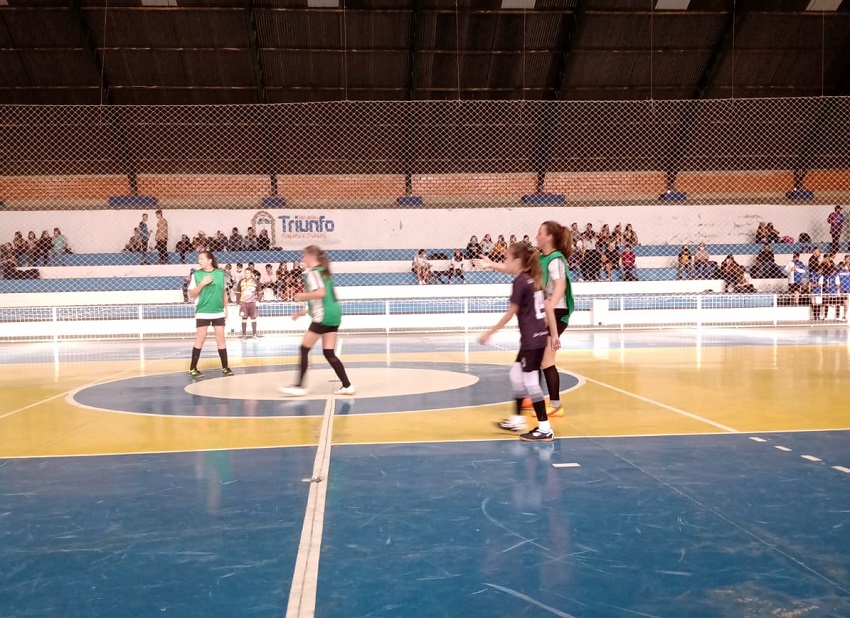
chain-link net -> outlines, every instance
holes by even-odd
[[[263,283],[266,316],[286,316],[300,281],[300,249],[317,243],[329,251],[341,297],[351,302],[349,327],[363,317],[363,329],[476,327],[474,316],[503,310],[506,275],[477,269],[470,259],[482,254],[500,260],[509,242],[534,241],[540,223],[552,219],[572,228],[575,252],[569,263],[579,306],[574,324],[608,325],[753,322],[810,319],[818,312],[837,319],[843,298],[839,276],[850,236],[840,209],[850,193],[850,98],[829,97],[677,101],[436,101],[217,106],[0,106],[0,213],[3,268],[0,294],[2,337],[13,336],[17,321],[41,324],[51,333],[84,332],[81,323],[96,322],[102,331],[147,334],[191,331],[191,309],[181,291],[199,250],[210,249],[236,282],[251,262]],[[428,266],[418,272],[412,264],[421,249]],[[22,307],[55,307],[63,310],[26,312]],[[395,316],[414,316],[410,322],[393,322]],[[801,266],[788,268],[797,252]]]

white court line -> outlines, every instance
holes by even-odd
[[[331,395],[326,404],[323,416],[323,420],[311,479],[306,511],[290,590],[286,618],[312,618],[315,614],[319,566],[331,449],[335,397]],[[341,350],[341,339],[336,344]]]
[[[553,463],[552,466],[556,468],[575,468],[580,467],[580,463]]]
[[[791,452],[792,450],[793,449],[783,446],[774,446],[775,449],[780,450],[786,452]]]
[[[833,466],[833,469],[845,473],[850,473],[850,469],[847,468],[843,466]]]
[[[750,437],[750,440],[762,443],[768,441],[764,439],[759,437]]]
[[[710,425],[727,432],[734,433],[739,433],[739,431],[733,428],[671,406],[662,403],[636,394],[597,380],[589,378],[585,376],[580,376],[588,382],[593,383],[628,396],[645,402],[668,410],[687,417]]]
[[[811,461],[816,462],[822,461],[823,460],[819,458],[814,456],[808,455],[802,455],[801,458]]]

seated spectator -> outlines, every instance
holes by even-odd
[[[728,254],[721,264],[720,269],[720,275],[724,283],[723,292],[733,291],[739,276],[739,268],[742,268],[735,260],[733,255]]]
[[[677,279],[681,280],[683,279],[693,279],[693,262],[691,253],[688,245],[683,245],[677,257]]]
[[[499,234],[490,255],[491,261],[498,262],[504,262],[506,258],[508,245],[503,235]]]
[[[463,282],[465,282],[464,271],[464,258],[463,253],[460,249],[456,249],[449,263],[449,268],[448,272],[449,282],[451,283],[453,278],[457,277]]]
[[[14,248],[13,243],[5,243],[0,246],[0,278],[17,280],[24,279],[36,279],[40,278],[40,274],[37,268],[21,269],[17,269],[15,257]]]
[[[226,237],[221,230],[217,230],[216,234],[210,239],[209,243],[210,247],[210,251],[214,252],[220,252],[227,251],[228,247],[228,241]]]
[[[466,258],[470,260],[479,259],[482,255],[482,249],[480,244],[478,241],[477,236],[473,235],[470,239],[466,247]]]
[[[694,272],[697,279],[713,279],[718,277],[717,264],[711,260],[711,257],[704,242],[700,242],[693,256]]]
[[[53,240],[47,230],[44,229],[36,244],[36,265],[40,265],[47,266],[49,263],[49,258],[53,245]]]
[[[248,227],[244,239],[244,249],[248,251],[258,251],[258,238],[253,227]]]
[[[240,251],[245,250],[244,240],[237,227],[233,227],[232,232],[230,236],[228,245],[230,251]]]
[[[139,228],[135,227],[132,236],[125,245],[121,252],[137,253],[141,252],[142,248],[141,238],[141,234]]]
[[[261,292],[266,289],[272,290],[274,292],[275,283],[277,278],[276,277],[272,264],[266,264],[264,270],[260,275],[259,280],[259,287]]]
[[[27,241],[27,249],[28,261],[30,265],[35,266],[36,264],[38,249],[38,239],[34,231],[30,230],[28,234]]]
[[[638,236],[633,228],[631,223],[627,223],[624,229],[623,234],[623,241],[625,244],[629,244],[633,247],[639,246],[640,244]]]
[[[508,246],[509,246],[518,242],[517,236],[515,234],[511,234],[508,241]]]
[[[421,285],[428,284],[431,273],[431,266],[426,257],[426,253],[424,249],[420,249],[417,254],[413,259],[411,271],[416,275],[418,284]]]
[[[599,277],[602,266],[602,253],[592,244],[588,245],[585,240],[586,246],[580,266],[581,278],[587,281],[597,281]]]
[[[494,248],[494,244],[490,235],[491,234],[485,234],[481,242],[481,254],[486,257],[490,258]]]
[[[610,240],[602,254],[603,259],[602,263],[608,281],[612,281],[612,271],[620,269],[620,255],[618,250],[613,241],[614,240]]]
[[[844,256],[844,259],[838,266],[837,276],[839,285],[840,297],[843,303],[844,311],[842,320],[847,321],[848,319],[848,312],[850,312],[850,254]]]
[[[772,222],[768,222],[766,226],[766,243],[776,243],[780,242],[780,235],[778,231],[774,227]]]
[[[586,247],[590,247],[595,245],[596,237],[596,233],[593,229],[592,223],[587,223],[585,229],[582,233],[581,236],[585,243]]]
[[[304,283],[303,279],[304,267],[303,262],[295,261],[290,272],[291,287],[293,295],[304,291]]]
[[[196,252],[206,251],[209,250],[209,239],[203,231],[199,231],[197,236],[193,240],[193,247]]]
[[[624,238],[621,226],[620,224],[616,224],[612,232],[612,239],[615,244],[618,248],[624,245]]]
[[[798,306],[801,292],[808,291],[803,288],[807,287],[807,270],[805,264],[801,261],[799,252],[795,252],[792,257],[791,261],[784,267],[788,277],[788,292],[792,295],[794,304]],[[804,279],[806,283],[804,286]]]
[[[530,239],[529,235],[525,234],[527,235],[524,235],[521,241],[524,244],[531,249],[534,249],[534,246]]]
[[[235,282],[233,276],[231,263],[224,266],[225,280],[225,289],[227,294],[228,302],[234,302],[235,295],[234,290]]]
[[[612,236],[608,224],[603,224],[597,237],[597,246],[603,251],[607,251],[608,244],[612,241]]]
[[[20,231],[15,232],[12,244],[13,251],[16,263],[19,266],[26,266],[28,259],[28,244]]]
[[[267,229],[262,229],[257,237],[257,251],[266,251],[270,250],[271,242],[268,231]]]
[[[632,245],[626,244],[621,255],[621,260],[623,271],[622,281],[639,281],[635,267],[636,257],[631,246]]]
[[[570,227],[571,234],[574,242],[575,242],[575,240],[581,236],[581,233],[578,227],[578,226],[577,222],[573,222]]]
[[[576,281],[582,277],[581,264],[585,257],[585,244],[579,235],[573,236],[573,252],[568,262],[568,267],[570,271],[572,281]]]
[[[775,262],[775,256],[770,244],[764,243],[762,250],[756,256],[752,268],[752,272],[753,278],[785,278],[785,273]]]
[[[281,261],[276,271],[276,276],[273,289],[276,297],[282,300],[291,300],[291,297],[287,296],[290,285],[289,276],[289,270],[286,262]]]
[[[185,258],[187,253],[193,250],[192,243],[187,234],[182,234],[181,239],[177,243],[175,249],[179,254],[181,263],[185,263]]]
[[[752,293],[757,291],[752,284],[749,276],[744,266],[736,263],[735,276],[735,280],[734,291],[737,293]]]
[[[71,251],[66,238],[57,226],[54,230],[54,234],[52,239],[51,258],[52,264],[57,266],[66,264],[66,254]]]
[[[765,222],[760,222],[755,233],[755,243],[762,244],[768,242],[767,237],[767,226]]]

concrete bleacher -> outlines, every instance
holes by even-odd
[[[40,279],[0,280],[0,297],[8,306],[7,294],[74,294],[65,300],[82,303],[121,302],[178,302],[182,300],[181,288],[185,277],[196,262],[196,253],[186,254],[184,264],[176,252],[170,252],[168,264],[139,264],[139,253],[119,253],[70,254],[66,256],[66,266],[39,266]],[[612,282],[577,281],[574,285],[575,294],[637,294],[722,292],[722,282],[718,279],[677,281],[676,256],[681,247],[677,245],[648,245],[636,247],[638,282],[620,282],[621,271],[615,269]],[[411,271],[411,260],[417,250],[384,249],[368,250],[330,249],[328,253],[332,261],[336,284],[341,288],[365,288],[357,292],[349,292],[349,297],[374,297],[374,291],[386,286],[416,286],[416,278]],[[217,254],[219,265],[254,262],[259,271],[268,263],[276,269],[281,260],[289,263],[302,257],[298,249],[255,252],[222,252]],[[707,247],[714,261],[719,264],[726,255],[732,254],[738,262],[748,267],[763,245],[750,244],[715,244]],[[510,276],[498,273],[474,270],[467,260],[462,284],[456,278],[451,284],[470,287],[509,283]],[[815,245],[827,251],[828,244],[777,243],[772,246],[781,267],[795,250],[802,253],[804,262]],[[782,291],[787,285],[784,279],[753,279],[752,284],[760,291]],[[448,260],[431,260],[434,272],[448,271]],[[431,249],[428,256],[453,254],[453,249]],[[443,293],[429,292],[425,296],[458,295],[466,292],[456,291]],[[149,252],[149,262],[157,261],[157,254]],[[27,299],[17,299],[16,305],[23,306]]]

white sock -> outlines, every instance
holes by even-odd
[[[543,433],[548,433],[552,431],[550,423],[547,419],[546,421],[540,421],[538,425],[540,431],[545,432]]]

